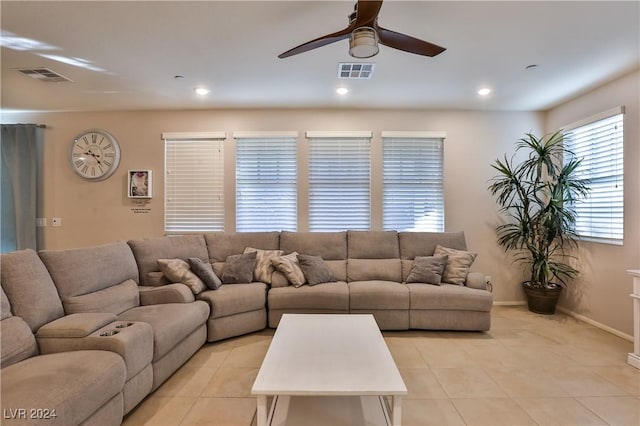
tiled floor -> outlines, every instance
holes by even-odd
[[[640,371],[626,364],[627,353],[633,351],[632,343],[561,314],[546,316],[532,314],[524,307],[495,307],[492,313],[492,327],[488,333],[466,332],[430,332],[424,331],[384,332],[385,338],[410,393],[403,401],[402,425],[623,425],[640,426]],[[166,382],[125,419],[124,425],[255,425],[255,399],[249,393],[274,331],[265,330],[254,334],[206,345]]]

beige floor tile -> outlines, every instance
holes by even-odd
[[[438,399],[426,400],[403,399],[402,406],[402,426],[432,426],[463,425],[465,424],[453,405],[450,400],[445,399],[439,400]]]
[[[531,417],[540,425],[553,425],[564,426],[573,425],[577,426],[600,425],[607,425],[603,420],[573,398],[569,397],[565,398],[524,398],[515,400],[528,414]]]
[[[424,339],[423,341],[416,343],[416,347],[422,356],[424,360],[430,368],[443,368],[468,367],[477,366],[476,360],[467,353],[460,344],[444,339]]]
[[[388,343],[387,345],[398,368],[425,368],[427,365],[420,353],[413,343],[399,343],[395,342],[393,343]]]
[[[225,360],[233,348],[232,343],[225,341],[221,342],[207,343],[195,354],[188,360],[185,366],[194,367],[201,367],[218,368]]]
[[[511,426],[516,425],[521,426],[532,425],[536,425],[532,418],[516,403],[512,399],[506,398],[480,398],[478,399],[453,399],[452,402],[464,420],[466,425],[487,426]]]
[[[157,426],[178,426],[189,410],[199,399],[195,397],[161,397],[154,394],[146,399],[133,411],[124,419],[123,426],[138,426],[142,425]]]
[[[577,400],[611,425],[624,426],[635,426],[640,425],[640,399],[633,397],[581,397]]]
[[[269,346],[271,337],[269,340],[263,340],[240,345],[233,348],[225,360],[224,364],[225,366],[246,367],[254,367],[259,368],[261,365]]]
[[[586,367],[573,367],[565,370],[556,372],[555,376],[561,387],[565,390],[572,396],[625,396],[629,395],[626,391],[592,371]]]
[[[561,354],[566,356],[574,361],[579,365],[586,366],[622,365],[626,363],[627,353],[621,350],[617,350],[601,345],[594,344],[590,346],[586,345],[579,346],[565,345],[560,347],[559,350]]]
[[[465,346],[464,349],[468,359],[473,359],[478,366],[485,368],[497,367],[514,368],[519,368],[526,369],[530,364],[522,356],[514,351],[512,347],[506,347],[496,340],[493,344],[489,344],[470,346]]]
[[[563,389],[560,382],[555,378],[553,374],[548,372],[529,368],[518,369],[502,368],[488,368],[484,370],[510,397],[564,397],[569,396],[568,392]]]
[[[217,426],[248,426],[252,424],[256,409],[256,402],[255,398],[200,398],[187,414],[181,424],[181,426],[194,426],[198,425]]]
[[[204,397],[251,397],[251,390],[259,369],[251,367],[244,367],[222,366],[216,372],[204,389],[201,395]]]
[[[404,382],[408,390],[408,394],[407,398],[416,399],[422,399],[447,398],[447,395],[442,387],[437,380],[432,371],[427,368],[400,368],[400,372]]]
[[[155,391],[154,395],[161,396],[200,396],[203,391],[214,375],[218,368],[200,367],[192,367],[186,364],[177,371],[164,383]]]
[[[627,392],[631,395],[640,397],[640,370],[626,364],[627,365],[605,366],[599,366],[591,367],[591,370],[608,381],[613,383]]]
[[[433,370],[436,378],[450,398],[479,398],[506,397],[507,395],[481,368],[438,368]]]

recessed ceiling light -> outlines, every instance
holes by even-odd
[[[349,91],[348,89],[344,87],[341,87],[336,89],[336,93],[342,96],[346,95]]]
[[[482,96],[486,96],[490,94],[491,93],[491,89],[485,87],[478,90],[478,95]]]
[[[210,90],[206,88],[202,87],[198,87],[194,89],[195,93],[199,95],[200,96],[204,96],[210,93]]]

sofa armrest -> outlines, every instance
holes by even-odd
[[[116,321],[117,319],[116,315],[111,313],[79,313],[68,315],[46,324],[39,328],[36,334],[36,338],[83,338],[93,333],[103,327]]]
[[[485,274],[478,272],[469,272],[466,279],[465,285],[470,288],[485,290],[491,291],[490,283],[487,276]]]
[[[140,305],[148,305],[174,303],[189,303],[195,301],[195,298],[191,290],[186,285],[179,283],[175,283],[157,287],[147,286],[139,286],[140,296]]]

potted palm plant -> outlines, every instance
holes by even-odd
[[[574,229],[576,218],[574,207],[576,202],[588,195],[590,182],[576,178],[575,172],[581,161],[563,146],[563,133],[559,131],[539,138],[529,133],[516,143],[514,156],[496,160],[492,165],[497,174],[491,181],[489,189],[499,205],[505,221],[496,227],[499,245],[515,255],[515,261],[527,267],[529,278],[523,284],[530,311],[545,314],[553,314],[562,288],[579,273],[570,263],[572,257],[568,249],[576,245],[576,235]],[[519,162],[515,160],[516,154],[524,154]]]

